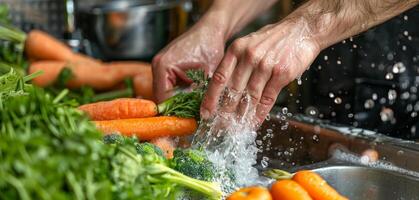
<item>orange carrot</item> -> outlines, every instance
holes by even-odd
[[[43,32],[39,30],[34,30],[29,32],[25,43],[25,50],[28,57],[32,60],[55,60],[68,61],[72,59],[73,53],[71,49],[63,43],[53,37],[47,33]]]
[[[273,200],[312,200],[312,199],[309,195],[306,190],[296,182],[292,180],[282,180],[274,183],[271,188],[271,194],[273,198]]]
[[[268,189],[263,187],[258,186],[254,186],[252,187],[242,188],[235,192],[230,195],[226,200],[272,200],[272,197]]]
[[[327,183],[321,176],[313,172],[308,170],[303,170],[305,171],[300,171],[295,174],[292,179],[303,187],[309,194],[314,200],[347,200],[347,198],[342,196],[334,189],[329,185]]]
[[[29,59],[34,61],[38,60],[53,60],[57,61],[78,62],[94,64],[100,64],[100,61],[85,55],[73,53],[73,52],[68,46],[52,36],[45,32],[38,30],[33,30],[27,34],[27,38],[25,42],[25,50],[27,55]]]
[[[197,127],[197,121],[194,119],[189,119],[183,118],[162,116],[162,117],[141,118],[131,119],[112,120],[104,121],[95,121],[95,123],[100,130],[106,134],[113,133],[118,133],[122,134],[126,136],[131,136],[135,135],[142,140],[149,140],[161,137],[170,136],[182,136],[189,135],[194,133]]]
[[[105,120],[127,119],[132,118],[139,118],[152,117],[157,115],[157,107],[155,103],[151,101],[142,99],[128,98],[122,98],[109,101],[105,101],[87,104],[81,106],[78,108],[88,114],[91,119],[96,121]]]
[[[61,71],[65,68],[69,68],[72,72],[74,77],[67,83],[70,88],[78,88],[82,86],[90,86],[98,90],[105,90],[113,87],[122,82],[124,79],[132,77],[143,72],[143,69],[135,69],[131,67],[123,68],[125,67],[114,67],[106,65],[93,64],[92,62],[80,62],[76,63],[60,61],[41,61],[32,63],[29,69],[29,73],[33,73],[37,71],[42,70],[44,74],[34,79],[33,83],[38,86],[43,87],[53,84],[56,80]]]
[[[153,82],[152,75],[152,71],[151,66],[149,63],[134,61],[118,61],[116,62],[107,63],[106,66],[107,66],[119,69],[121,74],[125,74],[125,76],[132,76],[134,73],[133,83],[136,97],[152,100],[153,99],[152,80]]]
[[[169,137],[160,137],[162,138],[157,138],[150,141],[150,143],[151,143],[157,146],[162,149],[166,157],[169,159],[173,158],[173,153],[176,148],[175,142]]]
[[[150,67],[150,70],[147,72],[139,74],[134,77],[133,82],[135,93],[136,97],[152,100],[154,99],[153,92],[153,88],[152,84],[153,80],[151,69]]]

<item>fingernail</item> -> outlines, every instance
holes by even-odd
[[[209,119],[210,115],[210,112],[206,109],[202,108],[204,109],[201,109],[201,118],[205,120],[205,119]]]

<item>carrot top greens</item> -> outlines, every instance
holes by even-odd
[[[193,81],[193,90],[190,92],[182,92],[177,94],[158,105],[158,111],[161,115],[172,116],[176,116],[186,118],[193,118],[200,119],[200,106],[203,99],[204,94],[206,90],[209,79],[205,75],[204,71],[200,70],[191,70],[187,72],[187,76]]]

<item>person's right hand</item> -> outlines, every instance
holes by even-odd
[[[207,74],[211,75],[216,68],[223,57],[225,45],[225,33],[219,25],[220,22],[213,18],[207,17],[196,24],[188,31],[172,42],[154,57],[152,64],[153,68],[153,86],[155,98],[159,102],[163,101],[172,95],[174,87],[181,82],[190,83],[190,81],[186,75],[186,71],[192,69],[203,69]]]

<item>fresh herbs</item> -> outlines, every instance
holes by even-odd
[[[172,116],[176,116],[186,118],[194,118],[199,119],[200,115],[200,107],[208,82],[208,80],[205,75],[204,71],[200,70],[191,70],[187,72],[188,77],[194,82],[193,91],[189,92],[184,92],[177,94],[158,105],[158,111],[161,115]]]
[[[13,27],[10,22],[9,15],[9,11],[7,5],[3,4],[0,4],[0,74],[7,73],[11,67],[14,67],[17,72],[23,75],[26,68],[27,64],[24,58],[24,43],[26,39],[26,34],[23,32]]]

